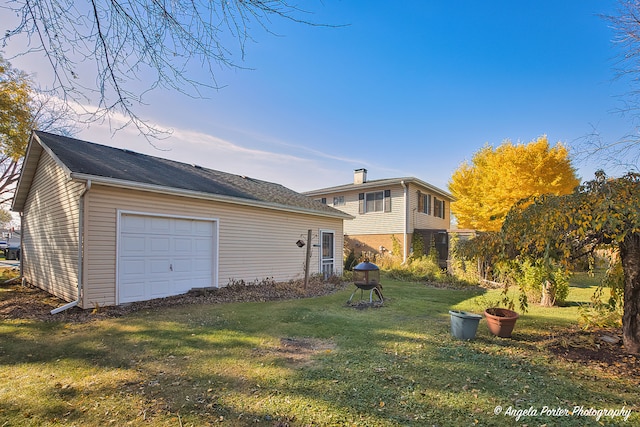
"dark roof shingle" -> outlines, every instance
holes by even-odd
[[[321,212],[325,214],[344,217],[344,213],[323,204],[278,184],[247,177],[214,170],[116,148],[40,131],[36,131],[35,135],[72,173],[122,181],[219,196],[291,208]]]

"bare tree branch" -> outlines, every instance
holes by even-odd
[[[585,136],[575,144],[579,148],[578,156],[585,158],[595,158],[608,167],[623,169],[630,171],[638,171],[640,163],[640,2],[633,0],[618,0],[618,7],[615,14],[601,16],[608,23],[614,32],[614,38],[612,42],[622,53],[618,59],[615,69],[617,78],[629,81],[631,88],[627,93],[621,94],[620,99],[622,106],[617,109],[616,113],[629,119],[631,130],[624,135],[604,138],[595,126],[590,134]]]
[[[87,111],[88,121],[108,119],[111,113],[122,113],[145,135],[160,136],[162,131],[147,123],[136,114],[135,107],[144,103],[144,95],[157,88],[174,90],[191,97],[202,97],[202,89],[215,90],[221,88],[216,79],[217,72],[225,68],[241,68],[247,42],[253,40],[251,35],[255,28],[271,33],[272,19],[281,19],[314,26],[329,26],[315,23],[305,18],[309,13],[283,0],[194,0],[180,1],[148,0],[93,0],[89,1],[65,0],[5,0],[1,8],[16,15],[19,22],[2,36],[2,47],[21,35],[27,38],[30,47],[23,54],[41,52],[47,57],[52,73],[51,93],[66,101],[99,106],[98,111]],[[207,74],[206,78],[189,73],[195,65]]]

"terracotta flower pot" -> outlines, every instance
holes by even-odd
[[[490,332],[499,337],[510,338],[516,322],[519,316],[515,311],[502,308],[488,308],[484,312]]]

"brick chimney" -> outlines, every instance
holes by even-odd
[[[363,168],[359,169],[354,170],[354,184],[362,184],[366,182],[367,178],[367,170]]]

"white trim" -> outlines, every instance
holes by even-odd
[[[408,201],[409,193],[409,189],[404,180],[400,182],[403,188],[403,209],[404,213],[403,247],[403,259],[402,264],[406,263],[408,256],[408,242],[409,220],[410,213],[409,208],[409,199]]]
[[[202,217],[186,215],[180,215],[163,213],[142,211],[127,210],[121,209],[117,209],[118,219],[121,214],[125,214],[147,216],[166,218],[185,219],[191,220],[206,221],[219,221],[219,218],[211,217]]]
[[[219,288],[219,218],[168,214],[164,213],[139,211],[117,209],[116,216],[116,244],[115,265],[115,297],[116,305],[120,305],[120,282],[119,265],[121,249],[121,241],[120,237],[121,229],[121,220],[123,215],[132,215],[161,218],[184,219],[198,221],[205,221],[213,223],[212,250],[213,257],[211,261],[212,277],[212,287]]]

